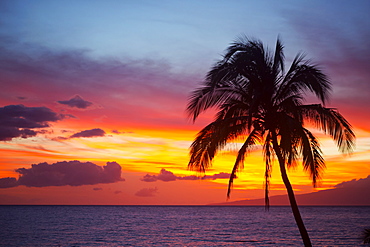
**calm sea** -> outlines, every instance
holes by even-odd
[[[303,246],[289,207],[271,207],[267,213],[263,207],[207,206],[0,206],[0,246],[7,246],[150,246]],[[359,237],[363,229],[370,226],[370,207],[300,207],[302,216],[308,230],[314,246],[362,246]]]

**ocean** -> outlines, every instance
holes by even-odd
[[[269,211],[265,211],[264,207],[256,206],[0,206],[0,246],[30,246],[34,247],[43,246],[166,246],[302,246],[302,242],[290,208],[285,206],[272,206]],[[361,246],[360,236],[363,229],[370,227],[370,207],[346,207],[302,206],[300,210],[311,239],[313,246]]]

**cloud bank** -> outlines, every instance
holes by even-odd
[[[154,175],[146,174],[142,179],[141,177],[141,181],[147,182],[151,182],[162,181],[167,182],[179,180],[208,180],[223,179],[227,179],[231,176],[229,175],[231,174],[222,172],[217,174],[211,175],[206,175],[202,177],[198,177],[193,175],[189,176],[177,176],[170,171],[164,170],[166,169],[161,169],[160,173],[158,175]]]
[[[0,179],[0,188],[8,188],[23,185],[29,187],[65,186],[66,185],[74,186],[89,185],[113,183],[121,181],[126,181],[121,176],[121,166],[115,162],[107,162],[107,165],[102,167],[90,162],[81,162],[76,160],[74,161],[64,161],[51,164],[45,163],[33,164],[31,168],[21,168],[14,170],[21,175],[17,181],[16,178],[4,178]]]
[[[36,129],[50,127],[49,122],[55,122],[64,118],[64,115],[59,115],[48,108],[44,107],[27,107],[23,105],[9,105],[0,108],[0,141],[8,141],[18,137],[22,138],[26,138],[36,136],[38,132]]]

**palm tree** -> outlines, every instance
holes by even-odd
[[[295,167],[300,160],[303,167],[309,174],[315,187],[326,165],[317,139],[307,127],[307,124],[320,130],[332,137],[342,152],[351,152],[354,146],[355,136],[349,123],[336,109],[324,107],[332,86],[326,75],[315,65],[304,59],[304,55],[298,54],[294,59],[288,71],[285,73],[283,46],[278,37],[275,52],[271,52],[265,48],[261,41],[242,37],[228,47],[222,60],[216,63],[208,73],[201,87],[193,91],[188,103],[187,110],[190,118],[195,121],[199,114],[210,108],[215,108],[217,112],[214,121],[202,129],[197,135],[190,148],[190,160],[187,168],[203,173],[211,167],[213,158],[229,142],[243,140],[230,176],[227,194],[228,198],[232,185],[237,172],[243,169],[244,160],[251,149],[256,145],[262,145],[265,169],[264,180],[266,209],[269,207],[269,183],[273,161],[277,157],[283,182],[286,187],[292,211],[305,246],[311,246],[310,239],[301,217],[287,173],[287,168]],[[307,91],[312,93],[320,100],[321,104],[303,104],[304,96]]]

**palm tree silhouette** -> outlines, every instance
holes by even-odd
[[[202,86],[193,91],[188,103],[187,112],[194,122],[200,114],[211,107],[217,109],[215,120],[200,131],[191,145],[188,168],[203,173],[212,165],[212,161],[218,151],[223,149],[227,143],[240,140],[244,141],[238,152],[229,180],[227,195],[229,198],[232,185],[237,172],[244,168],[244,160],[251,148],[262,144],[265,170],[265,202],[267,210],[269,206],[269,183],[274,156],[277,157],[283,182],[286,187],[292,211],[305,246],[311,246],[310,239],[301,217],[287,173],[287,168],[295,167],[300,159],[303,167],[309,174],[315,187],[326,165],[317,139],[304,123],[314,127],[331,136],[335,141],[341,152],[351,152],[354,146],[355,136],[349,123],[336,109],[324,107],[332,86],[325,74],[315,65],[304,59],[304,55],[298,54],[294,59],[288,71],[285,73],[283,46],[278,37],[274,54],[266,49],[261,41],[241,37],[229,46],[223,58],[210,69]],[[304,96],[308,90],[320,100],[321,104],[303,105]]]

